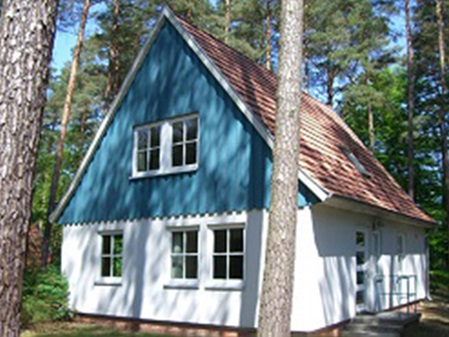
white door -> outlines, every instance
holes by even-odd
[[[356,243],[356,307],[356,311],[361,312],[366,310],[366,276],[368,260],[368,247],[367,236],[366,231],[362,230],[357,230],[355,239]]]

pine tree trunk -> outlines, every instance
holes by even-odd
[[[224,41],[225,43],[229,43],[230,30],[231,20],[231,0],[225,0],[225,36]]]
[[[408,130],[407,134],[408,154],[408,193],[411,198],[414,199],[415,192],[414,190],[415,182],[413,161],[414,163],[414,139],[413,135],[414,127],[414,123],[413,119],[414,113],[414,77],[413,73],[414,61],[414,55],[412,39],[412,35],[410,21],[410,15],[409,0],[405,0],[405,16],[407,48],[407,58],[408,80]]]
[[[270,0],[267,0],[266,5],[266,31],[265,35],[266,39],[266,69],[270,71],[272,70],[272,21],[270,4]]]
[[[327,87],[327,94],[328,98],[327,103],[329,106],[333,106],[334,88],[333,89],[334,79],[334,74],[332,70],[328,70]]]
[[[64,146],[67,133],[67,127],[70,120],[72,99],[75,90],[77,71],[78,71],[79,61],[83,45],[85,33],[85,29],[90,7],[90,0],[85,0],[78,31],[77,42],[74,52],[74,57],[72,63],[67,90],[61,121],[59,139],[57,143],[56,150],[55,162],[50,190],[48,209],[48,217],[55,208],[63,158]],[[42,266],[45,267],[48,262],[49,250],[52,227],[52,223],[47,219],[44,230],[42,245]]]
[[[108,112],[110,102],[112,101],[112,97],[118,93],[119,86],[118,82],[119,70],[118,49],[116,43],[116,39],[117,31],[119,27],[118,23],[118,19],[120,10],[119,0],[113,0],[113,19],[111,32],[110,37],[109,58],[108,71],[107,84],[104,97],[106,101],[105,107],[105,111]]]
[[[446,60],[444,45],[443,9],[440,0],[436,0],[436,10],[438,25],[438,43],[440,62],[441,99],[439,110],[439,125],[441,136],[442,166],[443,164],[443,208],[445,212],[445,222],[448,229],[448,238],[449,236],[449,168],[448,145],[447,137],[448,135],[447,126],[445,120],[445,111],[447,107],[447,99],[446,68],[445,60]],[[449,267],[449,253],[446,260]]]
[[[32,190],[43,110],[45,103],[49,71],[55,28],[57,1],[43,0],[5,0],[3,6],[2,27],[0,33],[0,79],[0,112],[0,285],[0,337],[18,337],[20,328],[20,305],[27,232],[31,214],[32,198]]]
[[[372,104],[370,101],[368,104],[368,123],[369,139],[369,143],[371,152],[374,153],[375,151],[375,139],[374,122],[374,118],[373,113]]]
[[[282,4],[280,53],[279,64],[279,85],[277,93],[277,102],[275,140],[273,155],[273,170],[271,180],[271,200],[267,244],[260,307],[258,337],[290,337],[295,255],[295,245],[297,218],[298,168],[299,146],[299,119],[301,88],[302,41],[303,19],[303,0],[284,0]]]

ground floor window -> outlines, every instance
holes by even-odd
[[[242,280],[244,277],[244,230],[243,226],[238,228],[213,229],[213,236],[214,240],[213,249],[213,279],[238,279]]]
[[[197,279],[198,275],[198,230],[187,230],[183,231],[172,231],[171,254],[171,275],[172,279]]]
[[[101,277],[122,277],[123,259],[123,233],[115,233],[113,234],[101,234],[102,243],[101,266]]]

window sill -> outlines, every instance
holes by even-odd
[[[194,290],[199,289],[199,284],[198,280],[170,280],[170,281],[162,287],[165,289],[190,289]]]
[[[146,172],[134,172],[129,178],[129,180],[135,180],[139,179],[170,175],[184,173],[190,173],[195,172],[198,168],[198,164],[193,164],[195,165],[191,165],[182,167],[173,168],[165,170],[152,171]]]
[[[205,285],[205,289],[208,290],[214,290],[218,291],[222,290],[227,291],[243,291],[245,287],[244,286],[244,281],[242,280],[209,280]]]
[[[94,282],[94,285],[97,286],[116,286],[114,287],[122,286],[122,278],[114,277],[109,277],[105,278],[102,278]]]

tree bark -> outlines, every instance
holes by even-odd
[[[332,70],[328,70],[327,87],[327,95],[328,97],[327,104],[332,107],[333,105],[334,90],[333,86],[334,82],[334,74]]]
[[[54,36],[57,0],[8,0],[3,2],[3,16],[0,37],[0,106],[0,309],[0,337],[18,337],[20,330],[20,306],[27,231],[31,214],[32,200],[32,190],[43,110],[45,104],[50,62]]]
[[[303,0],[283,0],[281,14],[281,33],[279,67],[279,86],[277,92],[277,100],[275,141],[273,153],[273,170],[271,180],[271,200],[267,243],[260,309],[258,336],[263,337],[285,337],[290,336],[295,257],[295,245],[297,217],[298,170],[299,144],[299,117],[301,93],[302,36],[303,26]]]
[[[440,70],[441,100],[439,110],[439,125],[441,136],[442,166],[443,164],[443,179],[442,183],[443,187],[443,208],[445,212],[445,222],[448,229],[448,238],[449,236],[449,167],[448,146],[448,142],[447,138],[448,134],[447,127],[445,120],[445,110],[447,107],[447,97],[446,66],[445,62],[446,58],[444,46],[444,33],[443,12],[442,5],[440,0],[436,0],[436,11],[438,26],[438,44],[440,60]],[[449,267],[449,254],[447,254],[447,264]]]
[[[225,36],[224,41],[225,43],[229,43],[230,32],[231,18],[231,0],[225,0]]]
[[[78,31],[77,40],[74,52],[74,57],[72,63],[63,110],[61,121],[59,139],[57,143],[55,161],[49,197],[47,220],[45,224],[42,245],[42,266],[46,267],[48,262],[49,250],[51,237],[52,225],[48,218],[55,208],[57,195],[63,159],[64,146],[67,133],[67,127],[70,120],[71,112],[71,105],[76,83],[76,79],[80,57],[83,46],[86,25],[90,7],[90,0],[85,0],[83,10],[81,14],[81,19]]]
[[[372,104],[370,101],[368,104],[368,123],[369,141],[370,149],[373,154],[375,151],[375,139],[374,122],[374,118],[373,113]]]
[[[108,112],[110,102],[112,101],[112,97],[118,93],[119,87],[119,70],[120,66],[118,56],[119,52],[116,43],[116,38],[118,27],[119,29],[118,19],[120,11],[120,5],[119,0],[113,0],[113,19],[110,37],[109,58],[108,71],[107,84],[104,97],[106,101],[105,108],[105,112]]]
[[[415,187],[415,178],[413,162],[414,162],[414,120],[413,122],[414,113],[414,56],[412,36],[410,21],[410,11],[409,0],[405,0],[405,24],[407,47],[407,59],[408,81],[408,130],[407,134],[408,154],[408,194],[413,200],[415,196],[414,185]]]
[[[266,14],[267,12],[266,19],[266,69],[270,71],[272,70],[272,21],[271,8],[270,4],[270,0],[266,0]]]

